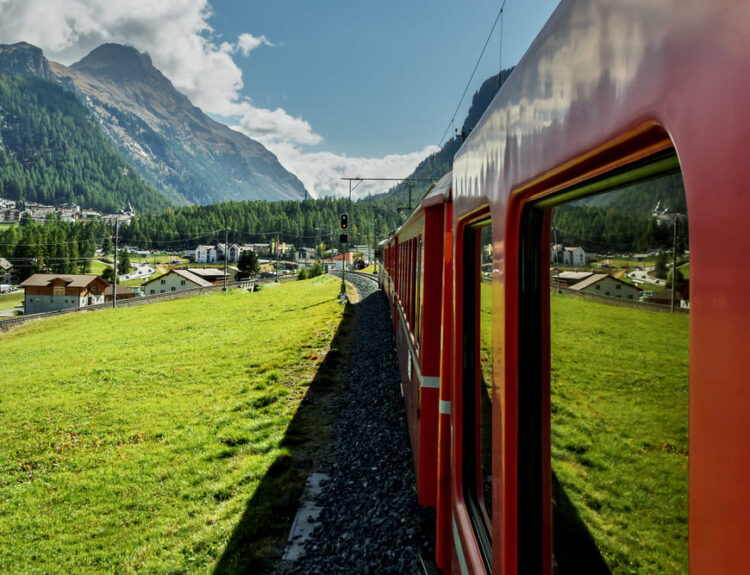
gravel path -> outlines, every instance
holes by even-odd
[[[305,555],[294,562],[282,562],[277,574],[399,574],[420,573],[418,558],[420,552],[433,556],[433,520],[431,511],[418,506],[415,488],[415,478],[400,387],[395,346],[386,299],[372,280],[348,274],[346,279],[358,287],[360,313],[354,343],[354,362],[350,368],[347,386],[338,399],[335,435],[330,451],[321,460],[315,470],[330,476],[316,502],[322,509],[318,519],[320,524],[305,545]]]

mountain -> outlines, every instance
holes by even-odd
[[[70,68],[50,61],[50,73],[64,85],[78,93],[121,152],[145,179],[177,202],[207,204],[219,201],[258,199],[303,199],[307,192],[298,178],[283,168],[275,156],[259,143],[210,118],[190,103],[152,63],[149,56],[131,47],[114,44],[103,44]]]
[[[468,135],[477,123],[502,85],[511,73],[513,68],[501,70],[501,73],[486,79],[474,95],[467,116],[462,125],[461,134],[450,138],[439,150],[422,161],[408,177],[418,179],[430,179],[436,181],[452,169],[453,159],[463,141],[462,135]],[[398,184],[385,193],[372,196],[369,200],[379,202],[392,208],[411,207],[412,209],[431,185],[429,181],[418,181],[412,183],[411,198],[411,205],[409,206],[409,184],[404,182]]]
[[[75,203],[94,210],[116,212],[130,203],[139,211],[163,211],[169,204],[165,197],[143,181],[125,161],[76,97],[57,84],[43,78],[49,77],[48,65],[40,50],[25,43],[8,47],[0,45],[0,197],[52,205]]]

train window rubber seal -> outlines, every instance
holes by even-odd
[[[463,280],[464,294],[462,306],[463,326],[463,371],[462,402],[463,406],[473,406],[469,409],[464,407],[462,415],[462,471],[464,499],[483,561],[488,572],[492,571],[492,541],[490,529],[484,519],[484,514],[477,490],[477,474],[482,461],[477,461],[475,431],[479,423],[477,416],[476,403],[478,367],[476,361],[479,347],[478,298],[474,296],[478,289],[480,254],[477,249],[478,241],[481,236],[481,228],[492,223],[488,215],[471,222],[464,228],[463,247]],[[466,297],[470,292],[472,297]]]
[[[540,573],[544,568],[544,512],[543,475],[545,466],[542,412],[544,368],[548,363],[542,355],[544,338],[543,298],[550,295],[543,293],[542,275],[547,267],[543,257],[542,240],[545,225],[549,225],[550,208],[583,198],[615,190],[681,171],[675,149],[669,149],[634,163],[626,165],[549,196],[531,202],[523,208],[518,243],[518,311],[517,434],[517,569],[519,573]]]

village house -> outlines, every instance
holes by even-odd
[[[217,285],[224,282],[224,273],[223,269],[211,268],[190,268],[188,271],[192,274],[208,282],[213,285]],[[227,274],[229,280],[231,274]]]
[[[203,287],[209,287],[214,284],[194,274],[194,270],[174,269],[145,283],[142,287],[145,295],[153,295],[174,292]]]
[[[24,302],[26,314],[31,314],[62,310],[63,309],[78,309],[88,306],[104,303],[104,291],[109,284],[98,275],[88,274],[79,275],[75,274],[34,274],[20,284],[25,290]]]
[[[227,245],[223,243],[218,243],[215,247],[218,261],[223,261],[226,259],[227,262],[238,262],[241,251],[240,246],[236,244],[232,243]]]
[[[135,297],[136,293],[132,290],[126,287],[120,286],[122,285],[117,285],[116,288],[117,300],[130,299]],[[111,302],[113,299],[113,286],[109,285],[104,291],[104,296],[105,302]]]
[[[211,245],[198,245],[195,250],[195,263],[214,263],[218,261],[218,256],[217,251],[215,246]]]
[[[551,280],[553,287],[569,287],[592,276],[592,272],[563,271],[558,274],[553,274]]]
[[[551,246],[550,257],[550,261],[551,265],[557,265],[571,267],[577,267],[584,266],[586,262],[586,253],[583,248],[578,246],[574,247],[567,247],[562,244],[554,244]]]
[[[302,247],[295,251],[294,261],[299,264],[306,266],[314,264],[317,258],[316,255],[316,251],[314,248]]]
[[[640,289],[612,276],[608,274],[592,274],[591,276],[571,286],[569,289],[575,291],[583,293],[588,293],[603,296],[637,301],[641,292]]]
[[[12,283],[11,278],[13,270],[13,265],[9,261],[4,258],[0,258],[0,284],[8,284]]]

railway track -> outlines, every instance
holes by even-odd
[[[357,329],[354,338],[353,360],[347,370],[345,387],[335,401],[334,411],[337,415],[334,438],[328,452],[320,458],[315,471],[328,476],[313,504],[320,509],[317,519],[318,525],[304,545],[304,554],[293,561],[281,561],[275,575],[322,573],[330,575],[357,573],[384,573],[403,574],[420,572],[419,554],[431,555],[434,547],[430,537],[434,527],[431,511],[419,506],[414,488],[415,478],[400,386],[400,379],[390,318],[386,302],[377,286],[377,276],[346,271],[345,277],[359,292]]]

